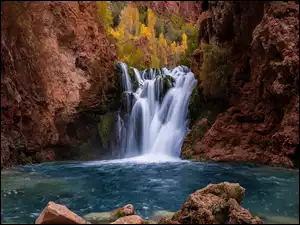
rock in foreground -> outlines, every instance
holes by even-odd
[[[114,222],[110,223],[113,224],[143,224],[144,222],[144,221],[140,216],[134,215],[130,215],[132,216],[127,216],[119,218],[119,219]]]
[[[159,224],[181,224],[177,221],[171,220],[166,218],[161,218],[158,223]]]
[[[39,216],[35,222],[35,224],[87,224],[89,223],[73,212],[69,210],[66,206],[54,203],[55,202],[49,202],[45,208]]]
[[[175,214],[172,219],[179,222],[183,224],[217,224],[221,223],[238,224],[262,224],[263,222],[257,217],[253,217],[250,212],[239,205],[244,195],[245,189],[238,184],[234,183],[223,182],[218,184],[210,184],[206,187],[191,194],[188,199],[183,205],[180,211]]]
[[[124,206],[110,212],[91,213],[83,217],[84,219],[72,212],[65,206],[49,202],[36,221],[35,224],[85,224],[89,223],[98,224],[158,224],[184,224],[263,224],[263,222],[260,218],[252,216],[248,210],[240,206],[242,200],[246,190],[237,183],[222,182],[218,184],[210,184],[204,188],[192,193],[187,200],[182,206],[180,210],[175,213],[164,211],[159,211],[153,214],[160,221],[144,220],[139,216],[134,214],[134,207],[130,204]]]

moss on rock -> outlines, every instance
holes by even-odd
[[[109,136],[113,128],[114,122],[114,114],[112,113],[107,113],[107,114],[100,116],[100,121],[98,125],[98,132],[101,139],[102,145],[104,146],[108,146]]]

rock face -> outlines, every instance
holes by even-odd
[[[88,222],[87,222],[79,216],[71,211],[65,206],[57,204],[53,202],[49,202],[45,208],[39,216],[35,222],[35,224],[88,224]]]
[[[115,221],[121,217],[133,215],[135,214],[133,205],[129,204],[117,209],[110,212],[89,213],[83,217],[86,220],[92,223],[99,224],[106,224]]]
[[[211,184],[206,187],[191,194],[188,199],[181,208],[182,209],[175,214],[172,219],[179,222],[183,224],[223,224],[227,223],[232,224],[260,224],[264,223],[257,217],[254,217],[245,209],[239,205],[243,197],[245,190],[239,184],[224,182],[217,184]]]
[[[231,93],[227,110],[218,115],[212,126],[191,145],[191,134],[200,129],[201,125],[193,127],[192,132],[187,137],[183,148],[182,157],[187,158],[192,158],[200,160],[229,161],[249,161],[288,167],[298,167],[299,163],[299,52],[299,4],[292,1],[286,2],[210,2],[208,10],[201,13],[198,23],[201,35],[201,43],[218,44],[229,46],[232,50],[233,75],[231,81]],[[201,58],[201,49],[194,55]],[[202,60],[198,58],[199,66],[201,66]]]
[[[59,159],[86,159],[90,157],[99,157],[105,153],[98,152],[101,141],[97,135],[98,114],[103,114],[114,107],[114,100],[119,92],[117,77],[114,72],[114,62],[116,58],[116,47],[109,43],[103,28],[97,21],[96,7],[95,2],[41,2],[37,4],[30,2],[15,3],[11,2],[2,2],[1,7],[1,58],[2,62],[1,71],[1,168],[21,163],[27,160],[37,162]],[[89,148],[98,150],[82,153],[77,148],[86,142]]]

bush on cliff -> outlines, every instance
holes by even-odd
[[[203,54],[204,58],[203,59],[202,70],[200,74],[201,85],[203,88],[203,93],[206,97],[217,98],[226,98],[229,96],[230,88],[230,81],[233,73],[232,68],[232,64],[230,56],[231,52],[230,49],[224,48],[219,47],[215,45],[205,44],[203,48]]]

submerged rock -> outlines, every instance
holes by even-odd
[[[118,219],[114,222],[110,223],[113,224],[144,224],[144,220],[139,216],[135,215],[132,215],[128,216],[122,217]]]
[[[174,212],[167,211],[163,210],[159,210],[161,211],[155,211],[152,216],[151,219],[155,221],[158,221],[163,218],[167,219],[171,219],[173,217],[174,213]]]
[[[88,221],[92,223],[100,224],[104,224],[109,223],[115,221],[121,217],[123,217],[133,215],[135,214],[133,205],[129,204],[128,204],[123,207],[117,209],[110,212],[96,212],[90,213],[84,216],[83,218]]]
[[[161,218],[158,223],[159,224],[181,224],[177,221],[165,218]]]
[[[66,206],[54,203],[55,202],[49,202],[45,208],[41,213],[35,222],[35,224],[90,224],[82,218],[73,212],[69,210]]]
[[[182,206],[180,211],[176,212],[172,218],[172,220],[176,220],[181,223],[185,224],[189,224],[194,223],[199,224],[234,223],[259,224],[264,223],[257,217],[253,217],[250,212],[246,209],[242,208],[239,204],[244,196],[245,189],[237,183],[222,182],[218,184],[210,184],[206,187],[191,194],[186,202]]]

